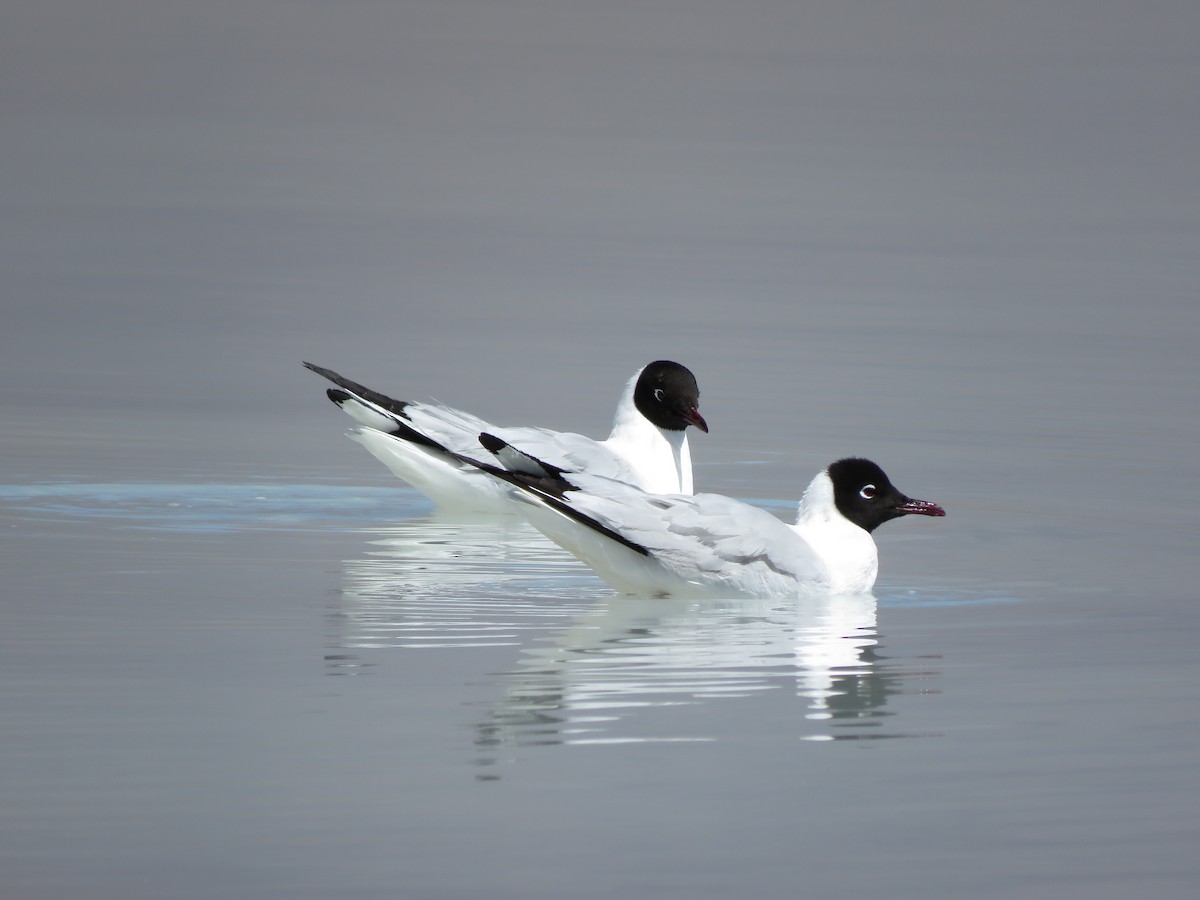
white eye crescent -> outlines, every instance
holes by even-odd
[[[859,492],[860,496],[864,499],[869,500],[873,499],[876,495],[877,491],[876,486],[872,484],[869,484],[862,487]]]
[[[655,400],[659,402],[662,402],[664,398],[664,391],[660,388],[656,388],[653,393]]]

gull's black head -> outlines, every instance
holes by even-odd
[[[644,368],[635,386],[634,393],[634,402],[637,408],[650,422],[663,429],[681,431],[692,425],[707,433],[709,428],[698,410],[699,387],[691,371],[681,364],[659,360],[651,363]]]
[[[891,519],[910,514],[933,516],[946,516],[944,509],[935,503],[909,498],[896,489],[882,469],[872,461],[860,458],[846,458],[833,463],[827,471],[833,486],[835,504],[844,517],[869,532]]]

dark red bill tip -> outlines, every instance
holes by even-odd
[[[938,504],[922,500],[908,499],[905,503],[898,507],[899,511],[904,514],[912,514],[936,517],[942,517],[946,516],[945,510]]]

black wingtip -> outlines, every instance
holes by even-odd
[[[572,486],[561,478],[569,471],[546,462],[516,447],[495,435],[483,431],[477,438],[482,446],[495,456],[506,470],[528,476],[537,479],[539,487],[560,495]]]
[[[479,436],[480,444],[487,450],[494,455],[509,446],[506,442],[492,434],[483,431]]]
[[[452,458],[461,459],[458,455],[434,439],[398,420],[395,428],[388,433],[395,437],[405,440],[417,445],[427,447]]]
[[[335,371],[304,361],[303,365],[310,370],[332,382],[349,394],[367,401],[393,414],[407,419],[406,407],[410,404],[406,401],[396,400],[342,376]],[[340,400],[334,399],[332,392],[327,392],[330,397],[336,403],[344,402],[345,396]]]
[[[307,361],[303,361],[303,366],[309,370],[330,380],[336,382],[340,380],[341,376],[331,370],[322,367]]]
[[[534,462],[543,469],[544,474],[536,475],[529,472],[493,466],[467,458],[463,460],[537,498],[547,506],[643,556],[651,556],[648,548],[631,540],[571,505],[565,496],[566,492],[579,489],[564,477],[567,471],[524,453],[497,436],[484,432],[477,437],[481,445],[504,462],[503,452],[514,453]]]

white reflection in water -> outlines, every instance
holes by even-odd
[[[702,716],[644,713],[670,707],[692,707],[715,701],[741,700],[780,690],[795,698],[793,709],[797,736],[813,740],[864,736],[862,728],[879,726],[888,687],[876,667],[875,599],[868,594],[788,600],[694,601],[608,597],[569,627],[524,649],[519,665],[505,675],[505,695],[479,730],[479,746],[501,754],[505,746],[539,743],[577,744],[664,741],[713,741],[721,737]]]
[[[524,525],[511,520],[430,520],[410,521],[388,529],[363,558],[348,560],[329,661],[331,674],[362,674],[380,649],[516,647],[514,667],[495,676],[503,695],[489,705],[475,731],[480,765],[490,765],[510,756],[514,748],[536,745],[719,740],[723,736],[706,717],[689,712],[710,703],[744,701],[769,695],[785,702],[798,740],[838,740],[904,736],[884,706],[912,673],[878,655],[875,597],[858,595],[759,600],[690,600],[615,596],[585,569]]]
[[[358,651],[385,648],[460,648],[523,644],[532,633],[554,628],[589,609],[595,598],[607,592],[564,553],[560,553],[531,528],[515,518],[433,518],[408,521],[382,530],[363,558],[347,560],[341,602],[333,614],[340,651]],[[336,675],[363,665],[355,652],[331,655]]]

